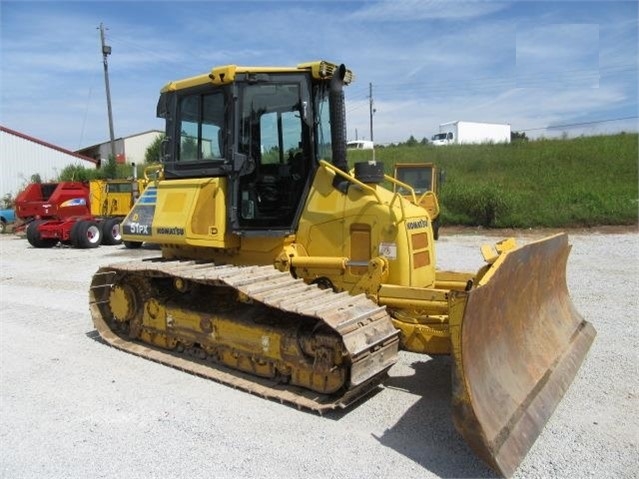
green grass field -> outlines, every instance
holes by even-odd
[[[392,175],[394,164],[398,162],[433,162],[445,171],[445,178],[440,194],[442,225],[484,226],[500,228],[557,227],[576,227],[606,225],[638,225],[639,192],[638,159],[639,134],[623,134],[561,140],[541,140],[500,145],[468,145],[437,147],[420,145],[379,148],[375,151],[376,159],[384,163],[386,173]],[[370,159],[372,155],[370,151],[348,151],[349,164]]]

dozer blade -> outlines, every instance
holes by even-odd
[[[512,475],[538,436],[575,376],[596,334],[594,328],[579,315],[570,298],[566,282],[566,266],[570,248],[566,234],[559,234],[501,254],[475,288],[468,292],[455,294],[451,304],[451,334],[454,362],[453,385],[453,419],[456,427],[477,455],[503,476]]]

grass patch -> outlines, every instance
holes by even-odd
[[[459,145],[440,147],[418,145],[380,148],[375,151],[376,160],[384,162],[386,174],[392,174],[395,162],[434,162],[444,170],[446,178],[441,190],[442,224],[514,228],[543,227],[576,227],[606,225],[638,225],[639,191],[638,158],[639,134],[623,134],[587,137],[563,140],[558,139],[491,145]],[[371,151],[349,151],[349,164],[370,159]]]

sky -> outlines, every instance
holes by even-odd
[[[371,118],[374,143],[387,144],[432,137],[441,123],[459,120],[510,124],[512,129],[534,139],[638,131],[638,1],[467,1],[413,0],[349,1],[123,1],[0,1],[0,125],[74,151],[110,139],[99,24],[106,26],[106,42],[112,49],[108,66],[115,138],[165,127],[154,115],[160,88],[169,81],[205,73],[222,64],[286,66],[321,59],[344,64],[355,73],[355,81],[345,89],[348,139],[371,139]]]

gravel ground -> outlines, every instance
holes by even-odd
[[[13,235],[0,235],[0,472],[5,478],[62,477],[136,477],[369,478],[494,477],[458,436],[450,419],[450,361],[402,352],[384,388],[355,407],[322,417],[263,399],[110,348],[97,340],[88,309],[87,289],[92,275],[101,264],[159,255],[159,251],[104,247],[92,251],[63,248],[38,250]],[[599,333],[575,381],[517,472],[515,477],[639,477],[638,337],[639,235],[635,232],[615,234],[578,232],[570,236],[573,247],[568,266],[569,288],[578,309],[595,327]],[[479,234],[448,234],[444,230],[438,245],[438,265],[444,269],[472,271],[481,265],[479,246],[496,238]],[[540,236],[538,232],[515,233],[523,243]]]

